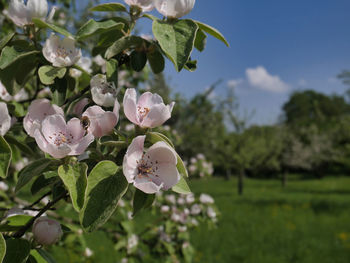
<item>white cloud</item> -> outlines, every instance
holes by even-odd
[[[256,88],[268,91],[273,92],[279,93],[287,91],[289,89],[289,85],[282,81],[279,76],[274,76],[270,74],[269,73],[264,67],[260,66],[259,66],[255,68],[250,68],[246,69],[246,76],[250,85]]]
[[[231,79],[233,80],[229,80],[227,83],[227,86],[230,88],[235,88],[242,83],[243,83],[243,79]]]

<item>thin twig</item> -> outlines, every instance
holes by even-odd
[[[52,193],[52,191],[50,191],[46,193],[40,197],[40,198],[30,205],[24,207],[23,210],[31,210],[31,208],[32,208],[43,200],[44,198]]]
[[[22,237],[31,226],[33,225],[34,221],[47,211],[55,204],[59,201],[67,196],[67,192],[64,192],[54,200],[49,202],[37,215],[28,221],[29,222],[11,236],[15,238],[19,238]]]

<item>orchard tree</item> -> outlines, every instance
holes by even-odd
[[[7,188],[4,219],[0,226],[0,260],[7,262],[53,262],[45,247],[58,242],[64,231],[71,231],[60,223],[67,222],[73,228],[90,232],[111,227],[107,223],[125,198],[133,199],[133,215],[146,208],[150,207],[160,192],[169,190],[183,194],[191,194],[186,182],[187,170],[170,139],[163,134],[153,131],[171,118],[175,103],[171,101],[164,101],[160,95],[150,92],[142,92],[143,72],[147,63],[154,74],[163,72],[166,58],[170,60],[178,71],[195,69],[196,62],[191,57],[193,48],[203,51],[208,33],[228,45],[224,37],[215,29],[201,22],[181,18],[192,10],[196,1],[164,0],[125,0],[126,6],[120,3],[106,3],[93,6],[79,20],[67,1],[57,1],[65,6],[52,7],[46,0],[17,0],[1,1],[1,14],[0,67],[0,153],[0,176]],[[153,34],[151,38],[140,36],[135,29],[140,18],[151,20]],[[75,218],[70,220],[66,214],[55,213],[55,208],[64,203],[75,210]],[[175,248],[163,243],[171,257],[177,251],[182,251],[183,258],[188,262],[190,246]],[[129,235],[130,224],[122,223],[122,232],[115,235],[123,241],[123,234]],[[120,127],[126,127],[121,122],[131,123],[136,127],[134,133],[127,133]],[[154,8],[162,15],[162,19],[146,13]],[[193,109],[204,100],[199,97],[190,105]],[[207,213],[210,218],[217,216],[213,208],[208,209]],[[87,14],[98,14],[87,20]],[[49,199],[43,207],[41,203],[45,198]],[[129,246],[127,253],[133,253]],[[128,82],[129,77],[136,82]]]

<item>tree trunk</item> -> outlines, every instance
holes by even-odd
[[[226,170],[226,180],[229,180],[231,176],[231,171],[228,167]]]
[[[243,183],[245,174],[244,169],[241,169],[238,177],[238,193],[239,195],[243,195]]]
[[[285,187],[287,184],[287,173],[285,170],[282,174],[282,187]]]

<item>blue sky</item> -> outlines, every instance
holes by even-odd
[[[278,117],[281,113],[281,107],[293,91],[305,89],[312,89],[329,94],[334,93],[343,94],[346,88],[335,76],[345,69],[350,69],[350,36],[349,32],[350,24],[350,0],[320,0],[316,1],[296,0],[291,1],[271,0],[220,0],[216,1],[202,0],[197,0],[194,9],[187,17],[204,22],[217,28],[225,35],[231,46],[228,48],[219,41],[211,37],[208,38],[206,50],[202,53],[194,52],[192,57],[198,60],[198,70],[192,73],[183,71],[178,74],[169,62],[166,68],[166,73],[173,88],[188,97],[204,90],[212,83],[219,79],[223,79],[223,83],[215,90],[215,95],[224,96],[228,87],[234,84],[239,101],[241,111],[256,111],[250,123],[269,124],[276,122]],[[145,21],[142,25],[142,32],[151,33],[151,24]]]

